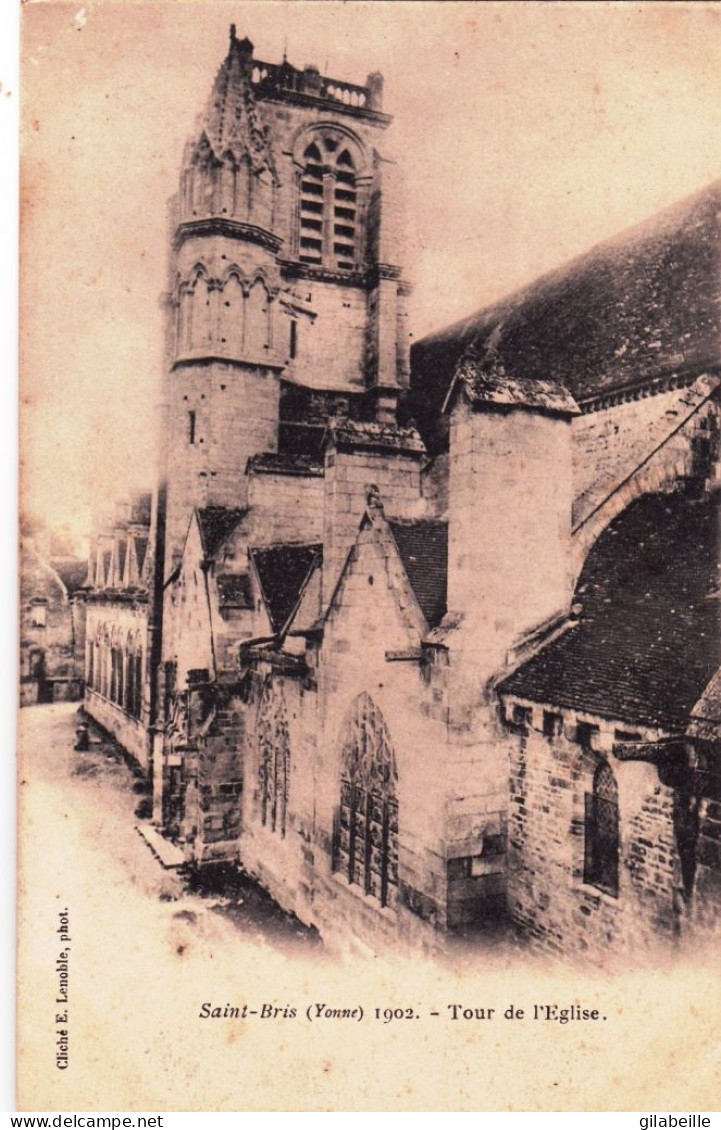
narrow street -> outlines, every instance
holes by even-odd
[[[86,754],[74,751],[77,703],[26,708],[20,711],[19,866],[19,980],[21,987],[18,1032],[21,1086],[25,1109],[176,1109],[185,1109],[198,1084],[197,1018],[204,1001],[221,1006],[267,999],[269,984],[282,997],[284,983],[300,961],[326,962],[318,936],[284,913],[260,889],[246,880],[221,892],[192,893],[179,871],[164,869],[138,833],[135,812],[144,795],[143,787],[113,743],[93,744]],[[58,985],[57,958],[66,945],[59,935],[61,911],[68,911],[68,992],[69,1068],[55,1068]],[[234,1041],[239,1027],[223,1029],[224,1043]],[[177,1102],[168,1081],[170,1072],[177,1081]],[[200,1090],[195,1101],[205,1110]]]

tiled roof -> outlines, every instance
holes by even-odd
[[[204,551],[208,558],[213,558],[225,540],[247,513],[247,508],[240,509],[211,506],[203,508],[197,510]]]
[[[245,609],[253,609],[252,593],[249,574],[244,574],[222,574],[217,577],[217,584],[220,607],[224,609],[236,608]]]
[[[421,520],[404,522],[390,519],[389,525],[411,586],[429,627],[435,627],[446,613],[448,556],[448,527],[446,522],[435,520]]]
[[[134,492],[131,496],[131,501],[130,522],[139,524],[150,525],[151,515],[152,496],[150,492],[143,491],[141,492]]]
[[[117,574],[117,580],[118,584],[122,584],[124,575],[127,550],[127,542],[125,537],[118,539],[117,546],[118,553]]]
[[[718,595],[719,548],[718,497],[695,502],[678,495],[650,495],[636,501],[610,525],[589,555],[575,594],[582,607],[579,623],[553,641],[499,685],[499,692],[674,732],[685,729],[693,709],[721,662],[721,610]]]
[[[263,598],[274,633],[280,631],[296,605],[302,589],[310,574],[322,560],[322,544],[282,544],[264,548],[255,548],[250,550],[261,588]]]
[[[494,305],[425,338],[413,345],[410,408],[424,436],[437,419],[458,361],[471,344],[481,359],[492,355],[510,378],[550,380],[563,385],[577,401],[624,388],[637,387],[675,371],[702,372],[718,363],[718,341],[721,334],[721,276],[718,251],[721,232],[721,182],[717,182],[652,219],[595,248]]]
[[[88,565],[86,560],[65,556],[67,557],[50,557],[50,564],[63,582],[69,594],[86,585],[88,580]]]

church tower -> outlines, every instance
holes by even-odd
[[[164,424],[166,461],[165,573],[176,565],[194,506],[244,507],[248,501],[247,461],[260,453],[288,450],[316,455],[327,420],[338,412],[356,419],[394,420],[397,397],[408,381],[408,356],[403,307],[406,291],[399,266],[400,214],[396,168],[378,149],[390,118],[381,111],[383,77],[374,73],[362,87],[324,77],[314,68],[256,61],[252,43],[231,28],[229,50],[184,153],[178,193],[171,203],[171,248],[167,307],[167,371]]]

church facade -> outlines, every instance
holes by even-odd
[[[161,473],[150,511],[138,499],[95,539],[88,597],[86,708],[131,751],[152,779],[155,823],[197,866],[236,862],[330,944],[381,949],[400,943],[433,950],[451,935],[512,923],[536,945],[557,952],[623,950],[643,941],[712,935],[721,925],[721,791],[719,666],[719,225],[721,189],[718,185],[470,319],[408,347],[400,175],[386,148],[382,76],[372,73],[363,87],[255,58],[253,45],[232,30],[229,49],[188,145],[171,211]]]

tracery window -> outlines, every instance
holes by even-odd
[[[585,795],[585,842],[584,881],[613,896],[618,895],[620,841],[619,822],[618,787],[611,767],[604,761],[598,764],[594,774],[592,791]]]
[[[300,181],[300,220],[299,257],[302,262],[335,267],[344,270],[353,270],[356,262],[357,226],[357,192],[355,163],[348,148],[336,137],[323,135],[306,147],[303,156],[304,166]]]
[[[290,776],[290,747],[287,714],[282,684],[276,680],[269,679],[264,688],[259,708],[257,726],[257,736],[259,755],[259,779],[261,816],[262,824],[284,837],[286,833]]]
[[[362,693],[353,703],[345,728],[341,753],[340,807],[336,835],[336,869],[365,893],[374,896],[384,907],[394,900],[398,882],[398,807],[396,795],[397,773],[395,758],[387,727],[380,711],[367,693]]]

